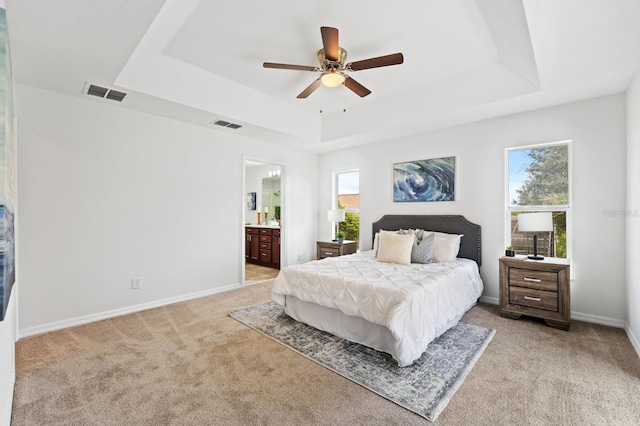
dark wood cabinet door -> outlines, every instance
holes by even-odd
[[[274,234],[272,241],[272,263],[275,264],[279,265],[280,263],[280,236],[275,236]]]
[[[257,261],[259,260],[259,250],[260,252],[259,245],[259,236],[257,235],[252,235],[251,238],[252,236],[250,243],[250,254],[249,258],[252,260]]]
[[[280,229],[251,227],[245,227],[245,258],[248,263],[253,263],[274,268],[280,269]]]

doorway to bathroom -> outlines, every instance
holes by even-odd
[[[283,165],[270,162],[244,158],[244,187],[246,199],[246,205],[244,213],[244,224],[243,235],[244,239],[243,262],[243,276],[245,285],[254,284],[275,278],[279,272],[281,264],[282,242],[282,228],[283,198],[282,193]]]

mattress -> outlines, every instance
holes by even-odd
[[[402,265],[391,263],[378,262],[372,250],[351,255],[324,259],[287,267],[282,270],[274,282],[273,295],[275,300],[286,306],[287,299],[306,302],[296,307],[293,318],[304,321],[305,311],[312,311],[307,304],[313,304],[330,310],[321,310],[311,317],[315,318],[312,325],[338,335],[342,333],[349,334],[348,327],[332,325],[326,327],[321,317],[335,311],[347,317],[354,317],[384,328],[384,338],[384,347],[369,346],[390,353],[400,366],[407,366],[419,358],[430,342],[456,323],[469,308],[474,305],[482,293],[483,287],[477,264],[469,259],[457,259],[453,262],[442,263]],[[340,335],[350,340],[365,344],[359,336]]]

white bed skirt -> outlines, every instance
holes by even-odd
[[[395,349],[395,340],[390,330],[383,326],[369,322],[361,318],[347,315],[338,310],[299,300],[295,296],[286,295],[285,311],[291,318],[350,341],[364,345],[389,354],[396,360],[400,359]],[[442,333],[458,323],[458,319],[454,319],[443,329]],[[474,306],[474,302],[467,310]]]

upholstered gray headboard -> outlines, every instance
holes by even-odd
[[[458,215],[386,215],[372,225],[372,238],[375,238],[375,234],[381,230],[420,229],[448,233],[463,234],[461,241],[458,257],[470,259],[476,261],[479,267],[481,264],[481,226],[468,221],[464,216]]]

